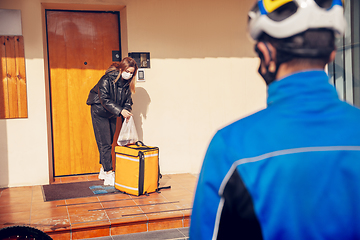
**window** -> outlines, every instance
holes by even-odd
[[[345,12],[345,17],[347,21],[347,26],[344,37],[338,40],[337,44],[338,52],[335,61],[329,65],[329,73],[331,82],[336,88],[341,99],[342,99],[353,105],[360,107],[360,48],[359,50],[360,26],[359,24],[360,20],[359,16],[360,8],[360,4],[358,0],[345,0],[344,4]]]

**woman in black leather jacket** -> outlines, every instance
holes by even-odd
[[[114,186],[115,175],[114,174],[112,164],[112,156],[111,152],[112,148],[112,144],[116,128],[117,117],[128,119],[132,116],[131,112],[133,103],[132,101],[131,94],[135,92],[135,77],[138,68],[135,60],[129,57],[125,57],[120,63],[114,63],[106,70],[105,75],[101,77],[97,84],[91,89],[86,103],[91,106],[91,116],[96,140],[100,156],[100,164],[102,164],[100,171],[99,178],[105,180],[103,185],[109,185]]]

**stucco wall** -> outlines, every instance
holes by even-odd
[[[242,1],[234,0],[217,1],[213,0],[134,0],[98,0],[80,1],[64,0],[60,1],[50,0],[43,1],[35,0],[1,0],[0,9],[21,9],[25,50],[29,117],[25,119],[0,120],[0,186],[12,186],[46,184],[49,180],[49,156],[51,156],[49,118],[48,88],[45,34],[43,10],[49,6],[58,8],[91,10],[121,10],[121,31],[123,56],[130,52],[151,52],[151,69],[145,69],[146,81],[137,83],[133,112],[139,135],[145,144],[160,146],[160,165],[162,174],[187,172],[198,173],[208,144],[216,130],[242,117],[265,107],[266,91],[265,85],[257,73],[258,62],[253,51],[253,47],[246,34],[247,11],[252,6],[253,0]]]

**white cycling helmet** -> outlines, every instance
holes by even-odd
[[[248,26],[250,35],[256,41],[264,32],[274,38],[280,39],[290,37],[303,32],[309,29],[329,29],[334,31],[337,36],[340,36],[344,34],[346,24],[343,12],[343,5],[341,0],[259,0],[248,14],[249,18]]]

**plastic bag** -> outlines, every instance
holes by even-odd
[[[118,137],[117,143],[119,146],[123,146],[134,143],[138,141],[138,137],[134,121],[132,115],[127,123],[126,118],[124,121]]]

